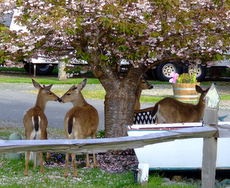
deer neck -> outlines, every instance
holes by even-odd
[[[35,106],[39,107],[43,112],[45,109],[45,108],[47,101],[42,98],[42,97],[38,95]]]
[[[199,110],[203,111],[205,106],[204,97],[205,96],[201,95],[197,104],[198,105],[196,105]]]
[[[72,101],[73,106],[83,106],[87,104],[87,103],[82,94],[80,93],[79,93],[77,98],[76,99]]]
[[[141,109],[140,108],[140,101],[139,103],[140,99],[140,98],[142,90],[140,89],[139,89],[136,94],[135,106],[135,110]]]
[[[142,90],[140,89],[138,89],[136,96],[137,94],[136,99],[138,102],[140,99],[141,94]]]

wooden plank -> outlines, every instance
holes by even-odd
[[[110,150],[121,150],[131,148],[135,148],[142,147],[149,144],[171,141],[176,139],[193,138],[213,137],[218,132],[215,128],[207,126],[202,127],[188,128],[173,130],[163,133],[155,133],[142,136],[122,137],[114,138],[92,139],[87,139],[69,140],[65,139],[45,140],[0,140],[0,153],[7,152],[12,152],[33,151],[40,151],[71,152],[75,153],[90,152],[104,152]]]
[[[215,188],[215,182],[216,168],[217,150],[217,139],[213,137],[211,138],[204,138],[203,151],[202,171],[202,188]]]
[[[217,124],[218,130],[218,137],[230,137],[230,122],[218,122],[218,126]]]
[[[130,126],[128,126],[132,129],[142,129],[157,128],[178,128],[193,127],[199,127],[203,126],[202,123],[203,122],[194,122],[192,123],[172,123],[174,124],[170,123],[172,124],[167,123],[161,124],[134,124]]]
[[[203,150],[202,171],[202,188],[214,188],[215,186],[216,167],[217,153],[217,137],[218,135],[208,138],[204,138],[203,145]],[[220,98],[214,84],[212,84],[208,92],[205,97],[206,105],[204,111],[204,115],[203,120],[205,125],[212,125],[213,127],[217,129],[218,123],[218,114],[219,104]]]

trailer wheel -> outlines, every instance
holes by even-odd
[[[36,74],[39,75],[47,75],[51,74],[54,68],[54,66],[50,66],[49,64],[38,64],[40,65],[36,65]],[[33,74],[34,72],[34,67],[32,63],[24,63],[24,67],[27,72]]]
[[[196,65],[190,64],[188,67],[188,73],[191,73],[196,71],[197,72],[197,76],[196,77],[198,81],[203,81],[205,79],[206,73],[206,67],[201,65],[197,65],[197,68]]]
[[[156,75],[159,80],[163,81],[167,81],[171,78],[171,74],[174,72],[179,73],[181,72],[180,68],[178,67],[176,63],[168,62],[164,63],[163,63],[158,66],[157,67],[155,71],[156,71]]]

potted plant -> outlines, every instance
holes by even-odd
[[[172,73],[171,78],[169,81],[171,84],[172,82],[174,96],[176,99],[185,102],[196,102],[198,98],[198,93],[196,92],[195,85],[199,85],[196,78],[196,73],[184,73],[179,75],[178,73]]]

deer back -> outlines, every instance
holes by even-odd
[[[48,101],[55,101],[59,100],[59,97],[51,91],[50,90],[52,86],[53,85],[46,86],[44,85],[42,86],[34,80],[32,78],[32,80],[34,87],[38,89],[38,93],[35,106],[29,109],[25,114],[23,118],[23,121],[25,129],[25,135],[27,139],[47,139],[47,135],[46,130],[48,123],[47,117],[46,116],[44,112],[45,106]]]
[[[68,138],[80,138],[95,137],[96,132],[98,127],[99,120],[99,116],[97,110],[91,105],[87,103],[82,94],[81,91],[84,87],[86,84],[87,79],[84,79],[81,83],[77,85],[73,85],[61,98],[61,101],[65,103],[67,102],[71,102],[73,103],[73,107],[67,112],[64,121],[64,126],[66,134]]]
[[[69,110],[66,115],[65,118],[64,123],[66,135],[68,137],[82,139],[89,137],[94,137],[96,133],[98,126],[99,122],[99,118],[97,110],[92,106],[90,105],[86,105],[81,107],[76,106]]]

